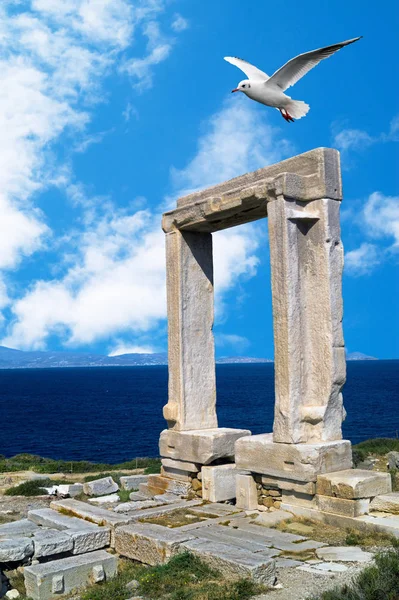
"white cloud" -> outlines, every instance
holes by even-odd
[[[380,261],[378,251],[375,245],[368,243],[363,243],[360,247],[345,254],[345,272],[354,276],[369,274]]]
[[[0,223],[0,269],[14,269],[23,258],[42,248],[51,241],[51,232],[46,222],[46,216],[34,206],[37,194],[50,185],[67,186],[70,197],[73,185],[68,182],[74,176],[65,166],[58,163],[53,145],[68,134],[68,148],[83,153],[91,143],[99,143],[106,132],[91,134],[86,132],[95,104],[104,100],[104,92],[101,88],[104,78],[121,60],[122,52],[126,53],[132,42],[134,33],[143,28],[153,45],[159,39],[156,18],[164,9],[164,0],[143,0],[138,4],[125,0],[26,0],[22,2],[1,2],[0,7],[0,209],[2,216]],[[135,110],[130,107],[127,119]],[[79,194],[75,188],[75,200]]]
[[[335,135],[333,144],[340,150],[345,151],[351,149],[364,149],[374,143],[373,138],[366,132],[362,130],[352,129],[344,129]]]
[[[217,333],[215,336],[215,341],[217,346],[224,347],[231,347],[237,351],[242,351],[249,347],[250,343],[246,337],[235,334],[229,334]]]
[[[150,354],[155,352],[154,348],[150,346],[145,346],[129,345],[122,342],[116,346],[109,352],[108,356],[118,356],[126,354]]]
[[[337,123],[333,123],[332,127],[333,133],[333,145],[339,149],[347,159],[347,154],[351,151],[363,151],[371,146],[379,143],[399,141],[399,115],[397,115],[391,120],[388,132],[383,132],[375,136],[370,135],[367,131],[358,129],[343,127],[342,124]]]
[[[399,196],[386,196],[379,192],[375,192],[368,198],[363,211],[363,216],[368,235],[378,238],[387,238],[391,240],[390,250],[399,250]]]
[[[189,27],[189,23],[188,20],[183,17],[178,13],[174,14],[174,19],[171,26],[173,30],[177,32],[181,32],[185,30]]]
[[[68,191],[85,210],[85,232],[71,232],[66,238],[66,274],[60,278],[37,282],[13,305],[14,321],[2,343],[11,347],[38,348],[45,347],[47,337],[56,334],[64,343],[75,346],[111,339],[141,339],[156,336],[166,316],[164,236],[160,228],[160,215],[143,210],[131,215],[117,208],[109,201],[91,203],[82,187],[78,185]],[[278,132],[266,123],[250,104],[234,106],[229,103],[211,119],[199,141],[197,153],[184,170],[173,172],[176,189],[210,184],[268,164],[283,157],[279,152],[289,144],[277,138]],[[250,225],[221,232],[214,236],[215,287],[220,311],[225,293],[234,287],[241,278],[254,276],[258,262],[256,252],[259,242],[254,226]],[[153,347],[153,343],[136,343],[131,346]],[[121,345],[127,346],[126,342],[114,342],[112,350]],[[98,214],[99,203],[103,212]]]
[[[173,40],[168,40],[160,32],[159,23],[152,21],[145,25],[143,32],[148,40],[146,51],[146,55],[142,58],[133,58],[128,60],[123,66],[121,70],[138,81],[134,86],[141,91],[152,87],[153,83],[153,67],[167,59],[172,49]]]
[[[358,222],[359,227],[361,230],[365,239],[377,239],[381,242],[378,246],[374,243],[366,242],[362,243],[360,247],[345,254],[345,268],[347,273],[356,276],[368,274],[379,264],[393,256],[397,256],[399,249],[399,196],[394,197],[385,195],[379,192],[374,192],[369,197],[365,203]]]
[[[176,188],[182,190],[181,194],[188,193],[196,189],[208,187],[257,168],[277,162],[288,155],[292,148],[289,142],[281,136],[281,131],[269,125],[259,109],[245,98],[230,98],[224,105],[222,109],[211,118],[206,132],[200,139],[196,155],[184,169],[172,169],[172,177]]]

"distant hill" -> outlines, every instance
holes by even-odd
[[[110,356],[92,353],[35,351],[22,351],[0,346],[0,368],[41,368],[64,367],[91,367],[114,366],[167,365],[167,353],[145,354],[128,354],[110,357]]]
[[[259,358],[247,357],[220,357],[222,358],[216,359],[216,363],[221,364],[234,364],[263,363],[271,363],[274,361],[270,359]]]
[[[167,365],[167,353],[140,354],[136,353],[113,356],[112,357],[104,355],[92,353],[66,352],[62,351],[58,352],[40,351],[23,351],[0,346],[0,369],[21,368],[97,367],[112,366],[137,366],[160,365]],[[268,359],[261,359],[246,357],[224,357],[215,361],[218,363],[256,363],[273,362]]]
[[[348,353],[346,356],[346,360],[349,361],[368,360],[379,360],[375,357],[364,354],[360,352],[351,352],[353,353]]]
[[[112,357],[100,354],[92,353],[67,352],[61,351],[57,352],[43,351],[23,351],[0,346],[0,369],[23,368],[95,367],[114,366],[136,366],[159,365],[167,365],[167,353],[137,354],[139,353],[126,354]],[[219,364],[236,364],[269,363],[274,362],[270,359],[238,356],[236,357],[222,357],[215,360]],[[378,360],[374,357],[368,356],[359,352],[355,352],[347,355],[347,361],[360,360]]]

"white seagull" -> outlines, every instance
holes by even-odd
[[[225,60],[242,70],[248,78],[240,82],[232,92],[242,92],[250,98],[264,105],[277,108],[288,123],[306,115],[310,108],[305,102],[292,99],[284,93],[288,88],[292,86],[322,60],[330,56],[342,48],[359,40],[362,36],[346,41],[301,54],[289,61],[270,77],[268,75],[246,61],[236,57],[224,57]]]

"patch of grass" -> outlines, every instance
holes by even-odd
[[[166,598],[170,600],[248,600],[255,595],[266,591],[265,586],[259,585],[247,580],[240,580],[235,582],[227,581],[220,572],[213,570],[199,559],[188,553],[183,553],[172,558],[167,564],[153,567],[148,567],[125,560],[120,560],[120,568],[118,576],[106,583],[90,587],[81,594],[81,600],[126,600],[132,596],[132,591],[126,589],[126,583],[135,578],[141,586],[133,593],[148,600],[154,600]]]
[[[24,578],[24,574],[16,570],[12,570],[12,571],[5,572],[13,588],[17,589],[18,591],[25,600],[26,597],[26,592]]]
[[[351,584],[347,584],[341,587],[325,592],[318,596],[313,596],[310,600],[398,600],[399,596],[399,544],[398,540],[393,540],[393,548],[384,552],[377,554],[373,565],[367,567],[357,576],[353,580]]]
[[[121,489],[117,492],[119,496],[121,502],[126,502],[130,501],[130,498],[131,490],[127,490]]]
[[[145,469],[144,474],[148,475],[151,474],[159,474],[161,469],[161,460],[159,459],[153,459],[151,463]]]
[[[160,459],[147,457],[141,458],[137,458],[117,464],[100,463],[96,463],[88,461],[69,461],[52,459],[26,453],[22,453],[6,459],[4,455],[0,455],[0,473],[32,470],[38,473],[75,473],[106,472],[116,470],[152,469],[156,468],[156,464],[160,466]]]
[[[54,484],[50,479],[43,479],[39,480],[35,480],[27,481],[16,486],[8,489],[4,493],[4,495],[11,496],[35,496],[48,494],[44,488],[45,487],[50,487]]]
[[[383,533],[373,532],[363,532],[347,528],[348,529],[341,528],[304,518],[298,517],[281,522],[276,525],[276,529],[283,531],[293,532],[287,525],[293,523],[300,523],[312,527],[312,532],[307,536],[316,541],[323,542],[330,545],[352,545],[359,546],[364,548],[377,546],[382,547],[388,547],[392,546],[392,536]]]
[[[382,456],[391,451],[399,451],[399,439],[393,438],[377,438],[373,439],[367,440],[353,446],[353,458],[355,465],[364,460],[370,455]]]
[[[166,513],[162,515],[147,518],[139,519],[139,522],[155,524],[171,528],[180,527],[188,524],[200,522],[207,519],[217,518],[214,514],[197,513],[184,508],[180,508]]]
[[[387,534],[375,532],[364,532],[351,529],[346,530],[345,544],[355,546],[353,545],[359,546],[364,548],[380,546],[381,547],[388,547],[392,546],[394,542],[394,538]]]

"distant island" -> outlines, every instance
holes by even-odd
[[[379,360],[375,357],[364,354],[360,352],[351,352],[353,353],[349,353],[345,356],[347,361],[372,360]]]
[[[93,353],[66,352],[62,351],[53,352],[49,351],[23,351],[0,346],[0,369],[35,368],[53,368],[86,367],[129,366],[167,365],[167,353],[151,353],[143,354],[135,353],[112,356]],[[240,356],[216,358],[216,364],[240,364],[263,363],[273,363],[272,359]],[[359,352],[354,352],[347,355],[347,360],[378,360],[374,357],[368,356]]]

